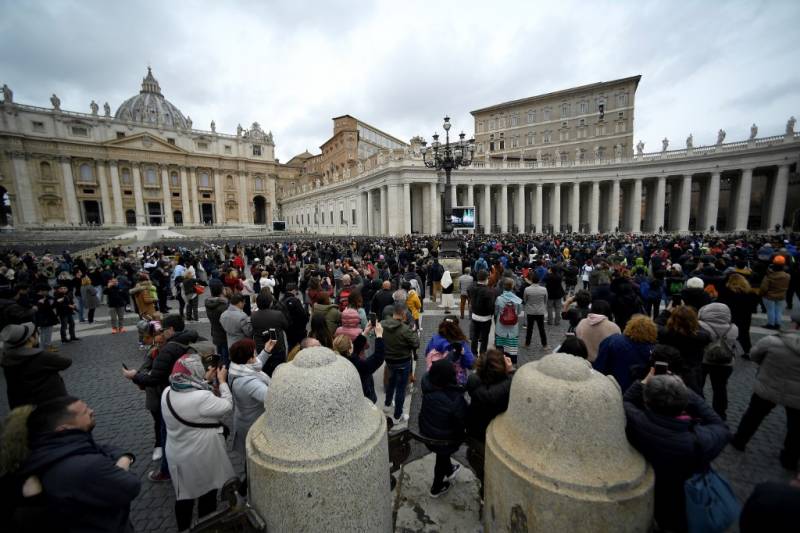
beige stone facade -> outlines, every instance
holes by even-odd
[[[616,159],[633,154],[633,135],[635,94],[641,75],[606,82],[601,82],[498,104],[472,111],[475,123],[476,159],[510,159],[551,163]]]
[[[157,81],[149,70],[139,94],[123,102],[113,116],[107,102],[102,112],[95,102],[91,102],[89,114],[63,110],[55,94],[51,99],[52,109],[14,103],[12,91],[6,90],[0,109],[0,194],[6,201],[7,211],[2,222],[20,227],[79,226],[161,226],[269,224],[276,217],[278,164],[274,158],[274,144],[271,132],[264,132],[256,121],[248,130],[239,126],[235,135],[218,133],[212,121],[210,131],[193,129],[192,121],[163,97]]]

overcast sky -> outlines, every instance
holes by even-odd
[[[193,1],[0,1],[0,81],[13,88],[16,102],[49,107],[50,94],[57,93],[64,109],[89,112],[89,101],[109,102],[113,112],[123,100],[138,93],[147,65],[151,65],[166,98],[193,119],[195,127],[206,129],[214,118],[218,131],[231,133],[256,121],[274,134],[277,155],[283,162],[307,148],[315,154],[332,133],[331,117],[348,113],[406,141],[415,134],[430,135],[441,128],[441,117],[449,113],[456,129],[472,134],[474,125],[469,111],[497,103],[584,84],[642,74],[636,97],[635,141],[644,140],[648,151],[658,149],[665,135],[678,148],[691,131],[696,145],[714,142],[719,127],[727,130],[729,141],[746,138],[753,121],[760,127],[759,136],[781,134],[790,115],[800,116],[800,65],[797,42],[800,1],[608,2],[470,1],[449,2],[415,1]]]

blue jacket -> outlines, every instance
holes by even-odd
[[[452,343],[444,337],[436,333],[431,339],[425,349],[425,355],[434,349],[442,353],[448,352]],[[468,341],[461,341],[462,347],[462,355],[460,363],[462,368],[467,369],[472,368],[475,358]]]
[[[634,380],[643,378],[649,369],[650,357],[655,344],[634,342],[623,334],[614,334],[600,342],[597,359],[593,362],[593,366],[597,371],[614,377],[620,385],[622,391],[625,392]]]
[[[67,430],[45,434],[32,441],[32,452],[21,470],[25,476],[36,475],[40,478],[47,500],[47,507],[51,514],[49,519],[63,526],[65,531],[94,533],[105,532],[128,532],[133,530],[129,518],[131,502],[138,496],[141,487],[139,477],[132,472],[123,470],[115,465],[122,453],[114,448],[97,444],[93,439],[91,433],[80,430]]]

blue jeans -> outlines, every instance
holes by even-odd
[[[778,300],[771,300],[763,297],[763,302],[767,312],[767,325],[776,325],[780,326],[783,312],[786,303],[784,299]]]
[[[226,342],[223,342],[217,345],[216,344],[217,353],[220,357],[221,364],[227,368],[229,365],[230,360],[229,357],[229,349]]]
[[[85,320],[85,310],[84,301],[82,297],[77,297],[75,298],[75,302],[77,305],[77,310],[80,322],[84,322]]]
[[[412,363],[410,360],[406,362],[397,364],[391,364],[387,363],[389,374],[388,386],[386,390],[385,405],[390,407],[393,394],[395,403],[394,418],[397,419],[401,417],[403,413],[403,407],[406,391],[406,387],[412,368]]]
[[[39,336],[40,346],[45,349],[50,347],[52,343],[52,336],[53,326],[43,326],[39,328],[40,338]]]

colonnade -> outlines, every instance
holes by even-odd
[[[451,202],[453,206],[475,206],[477,215],[476,230],[484,233],[557,232],[656,232],[723,231],[769,230],[784,223],[788,192],[790,168],[789,163],[745,168],[653,175],[563,179],[557,181],[545,178],[523,180],[519,175],[476,177],[475,171],[467,170],[454,175]],[[347,232],[369,235],[435,234],[441,231],[443,201],[442,186],[435,181],[408,177],[384,182],[373,187],[365,186],[359,189],[354,198],[357,215]],[[753,196],[754,179],[765,180],[759,185],[760,195]],[[327,233],[326,228],[317,229],[300,221],[300,228]]]

